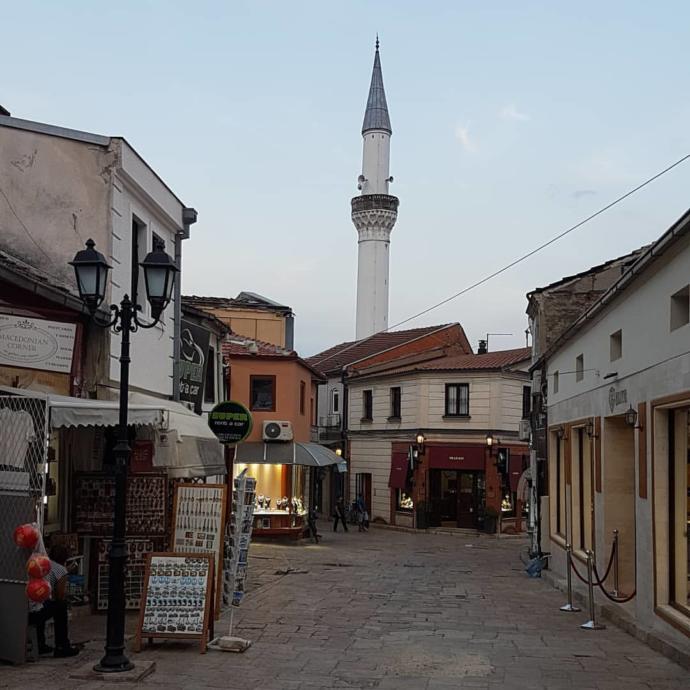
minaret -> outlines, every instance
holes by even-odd
[[[397,218],[398,199],[388,194],[389,183],[394,180],[389,173],[391,128],[383,83],[379,51],[379,42],[377,37],[372,77],[362,130],[363,142],[363,158],[362,173],[358,179],[358,187],[361,191],[361,195],[352,199],[352,220],[358,233],[358,264],[356,326],[356,339],[362,339],[388,328],[389,286],[389,257],[390,235]]]

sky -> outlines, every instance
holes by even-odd
[[[121,0],[117,3],[27,1],[3,4],[1,102],[16,117],[108,135],[124,136],[199,218],[183,248],[183,294],[235,296],[242,290],[259,293],[295,309],[296,347],[304,357],[354,337],[358,237],[350,219],[350,204],[361,169],[361,129],[378,31],[385,88],[392,125],[391,192],[400,198],[398,220],[391,237],[390,322],[392,326],[474,283],[581,220],[690,151],[690,61],[686,50],[690,5],[680,2],[433,1],[326,2]],[[461,322],[473,346],[488,333],[511,333],[490,338],[490,350],[525,345],[526,292],[654,241],[690,206],[690,160],[613,209],[501,276],[403,327]]]

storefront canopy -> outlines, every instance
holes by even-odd
[[[167,470],[169,476],[184,478],[223,475],[226,471],[222,446],[210,430],[205,419],[181,404],[138,393],[130,393],[128,408],[128,424],[136,426],[152,426],[162,437],[167,431],[170,435],[169,443],[162,447],[158,444],[156,450],[155,466]],[[48,408],[51,429],[86,427],[110,427],[118,425],[119,413],[119,402],[113,401],[84,399],[0,386],[0,395],[9,394],[45,400]]]
[[[298,442],[292,443],[276,442],[270,443],[249,442],[237,444],[235,454],[235,462],[247,464],[257,463],[268,464],[283,464],[321,467],[336,465],[341,462],[342,458],[328,448],[315,443],[302,443]]]

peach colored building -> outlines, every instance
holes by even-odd
[[[241,451],[253,446],[253,452],[288,453],[294,444],[277,442],[264,445],[263,429],[266,422],[288,422],[291,426],[291,440],[295,443],[309,443],[315,426],[317,383],[323,380],[321,375],[298,356],[296,352],[264,342],[232,334],[224,341],[223,352],[228,368],[229,399],[243,404],[251,411],[253,422],[252,432],[235,455],[241,457]],[[257,504],[255,512],[255,536],[271,536],[284,535],[297,538],[301,535],[308,505],[311,475],[306,467],[292,464],[280,464],[283,460],[270,461],[259,457],[255,461],[233,462],[233,477],[245,469],[257,480]]]

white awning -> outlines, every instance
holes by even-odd
[[[235,462],[246,464],[282,464],[321,467],[336,465],[341,462],[342,458],[326,447],[316,443],[303,443],[297,442],[293,443],[275,442],[271,443],[247,442],[236,445]]]
[[[209,428],[205,417],[200,416],[179,403],[134,392],[129,394],[128,415],[128,424],[138,426],[146,425],[154,427],[161,438],[170,432],[170,443],[157,444],[154,464],[161,469],[165,468],[171,477],[189,478],[226,474],[223,448]],[[4,393],[45,400],[49,410],[50,425],[51,429],[97,426],[116,427],[119,419],[119,403],[115,401],[84,399],[0,386],[0,396]]]

